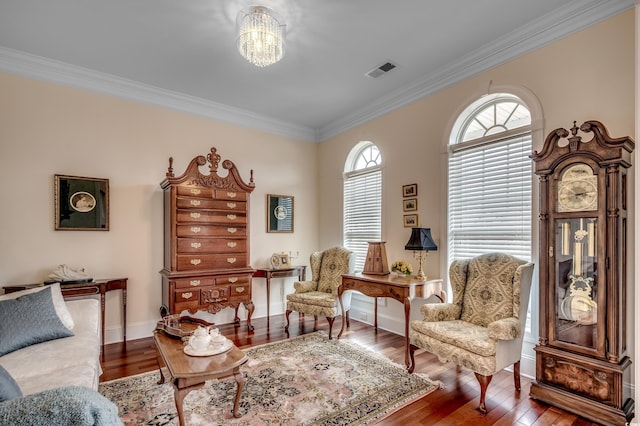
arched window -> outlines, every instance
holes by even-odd
[[[520,98],[510,94],[499,93],[482,97],[465,109],[456,121],[451,134],[449,146],[448,181],[448,263],[455,259],[468,258],[491,251],[501,251],[526,260],[531,260],[532,254],[531,236],[532,218],[532,166],[529,157],[532,150],[531,112]]]
[[[382,205],[381,188],[382,177],[381,166],[382,160],[380,151],[374,143],[365,140],[356,145],[350,153],[345,163],[344,175],[343,204],[344,208],[343,215],[343,245],[356,253],[356,271],[362,271],[366,257],[369,241],[381,241],[381,209]]]

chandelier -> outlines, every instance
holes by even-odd
[[[249,12],[240,11],[237,20],[238,37],[237,38],[237,47],[241,55],[251,63],[259,67],[263,67],[268,66],[277,62],[284,56],[285,25],[280,23],[276,18],[273,11],[268,8],[260,6],[251,6]]]

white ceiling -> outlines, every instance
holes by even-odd
[[[0,71],[29,76],[163,106],[318,142],[394,109],[633,6],[633,0],[255,0],[0,0]],[[266,5],[281,14],[288,28],[285,59],[269,67],[257,68],[238,55],[235,43],[235,22],[238,11],[252,4]],[[364,74],[389,60],[398,67],[376,80]]]

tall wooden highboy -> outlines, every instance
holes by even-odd
[[[575,122],[570,131],[559,127],[547,136],[542,151],[531,154],[540,183],[540,269],[540,338],[536,348],[536,381],[532,383],[530,396],[605,425],[625,425],[634,415],[634,401],[624,383],[629,383],[631,361],[627,354],[627,288],[630,284],[627,278],[627,229],[628,185],[627,172],[634,143],[629,137],[611,138],[603,124],[597,121],[587,121],[578,128]],[[584,142],[578,132],[594,134],[591,140]]]
[[[247,327],[252,331],[251,318],[254,308],[251,296],[251,281],[254,271],[250,265],[249,223],[250,195],[255,186],[252,169],[249,183],[243,182],[234,163],[226,159],[221,165],[229,172],[224,176],[219,176],[218,169],[221,157],[212,147],[207,157],[200,155],[193,158],[182,175],[175,177],[173,171],[173,158],[169,158],[169,167],[164,180],[160,184],[164,192],[164,267],[160,272],[162,276],[162,305],[160,309],[162,315],[181,313],[184,309],[194,314],[198,309],[216,313],[227,307],[235,308],[235,323],[239,326],[238,308],[242,303],[247,311]],[[209,175],[200,174],[200,167],[208,163]]]

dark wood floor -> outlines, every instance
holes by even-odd
[[[588,426],[596,424],[574,415],[529,398],[530,379],[522,377],[522,391],[515,392],[512,373],[503,371],[495,375],[488,389],[486,405],[489,411],[485,417],[476,410],[479,398],[479,386],[472,372],[465,369],[459,369],[451,363],[441,364],[436,357],[421,350],[416,355],[416,373],[426,373],[431,379],[440,381],[444,384],[444,388],[430,394],[407,406],[381,421],[378,425],[456,425],[471,424],[475,426],[488,425],[563,425]],[[106,345],[102,364],[104,372],[101,382],[158,369],[154,345],[151,338],[127,341],[126,346],[120,343]],[[352,320],[350,329],[340,338],[351,340],[384,354],[399,364],[404,364],[404,340],[402,336],[374,328],[366,324]],[[225,336],[232,340],[240,349],[288,338],[284,328],[284,315],[271,316],[269,329],[265,318],[253,320],[254,333],[248,333],[245,323],[239,328],[229,324],[218,327]],[[309,316],[299,322],[298,315],[292,313],[289,337],[313,332],[313,318]],[[321,318],[318,329],[328,331],[327,321]],[[334,325],[334,337],[338,333],[340,325],[339,318]]]

